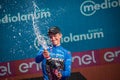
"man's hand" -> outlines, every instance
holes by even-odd
[[[63,78],[62,77],[62,74],[56,69],[54,73],[55,73],[55,74],[58,78],[59,79]]]
[[[60,80],[62,77],[62,75],[59,71],[57,76]]]
[[[44,50],[43,53],[44,58],[47,58],[45,59],[50,58],[49,52],[46,50]]]

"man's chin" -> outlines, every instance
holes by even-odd
[[[52,44],[56,46],[58,44]]]

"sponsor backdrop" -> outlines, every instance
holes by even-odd
[[[120,75],[120,30],[120,0],[1,0],[0,3],[0,59],[0,80],[10,80],[27,79],[31,78],[40,77],[42,76],[41,71],[41,65],[34,62],[34,59],[41,46],[38,41],[37,36],[38,33],[43,36],[48,43],[47,35],[46,37],[47,31],[47,29],[51,26],[58,26],[60,27],[63,34],[63,39],[62,37],[61,42],[63,46],[64,47],[72,52],[72,73],[77,73],[81,74],[82,80],[120,80],[119,73]],[[36,32],[36,30],[38,31],[40,32]]]

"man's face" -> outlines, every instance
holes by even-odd
[[[58,46],[60,45],[60,40],[62,36],[62,34],[60,33],[56,33],[58,34],[50,34],[49,36],[51,41],[53,45]]]

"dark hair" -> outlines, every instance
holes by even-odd
[[[53,34],[61,33],[60,28],[56,26],[51,26],[53,27],[50,27],[48,31],[48,35]]]

